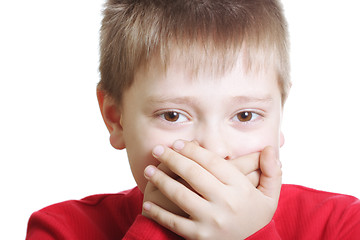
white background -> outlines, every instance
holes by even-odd
[[[99,112],[95,92],[99,78],[98,67],[98,31],[100,26],[102,1],[69,0],[57,1],[35,0],[31,1],[20,0],[16,1],[0,1],[0,112],[0,239],[24,239],[27,221],[32,212],[53,203],[70,199],[77,199],[96,193],[117,192],[134,186],[124,151],[120,152],[112,149],[108,141],[108,134]],[[299,1],[285,0],[284,5],[290,28],[292,47],[291,54],[293,87],[286,106],[283,126],[286,142],[281,152],[284,176],[284,182],[304,185],[319,189],[344,193],[360,197],[359,153],[360,119],[360,61],[359,4],[352,0],[305,0]]]

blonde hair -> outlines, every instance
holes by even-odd
[[[275,66],[283,103],[285,102],[290,87],[288,45],[288,30],[281,3],[276,0],[108,0],[103,11],[103,19],[100,34],[100,68],[101,79],[99,83],[100,88],[117,102],[121,102],[123,92],[131,86],[136,71],[139,67],[148,65],[153,58],[159,57],[161,63],[165,69],[171,55],[176,48],[177,58],[182,58],[184,63],[195,72],[204,67],[218,73],[222,73],[232,67],[241,51],[246,60],[246,68],[251,71]]]

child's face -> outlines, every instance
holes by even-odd
[[[174,62],[169,65],[166,73],[155,62],[147,69],[141,69],[136,73],[134,84],[123,94],[120,123],[122,128],[122,136],[128,155],[132,172],[140,190],[144,191],[147,182],[143,174],[145,167],[151,164],[158,165],[157,161],[152,156],[152,150],[155,145],[162,144],[170,146],[177,139],[190,140],[196,140],[200,145],[224,158],[229,159],[238,157],[263,150],[263,148],[269,145],[279,149],[283,142],[280,126],[282,115],[281,95],[279,90],[275,72],[272,71],[244,74],[240,64],[224,75],[219,77],[214,77],[210,74],[201,72],[194,77],[179,63]]]

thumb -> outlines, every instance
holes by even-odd
[[[261,152],[260,159],[260,169],[261,171],[260,180],[258,188],[264,195],[269,197],[277,201],[278,201],[280,193],[281,188],[282,178],[281,164],[273,147],[268,146]]]

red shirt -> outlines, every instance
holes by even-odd
[[[138,188],[115,194],[106,194],[90,196],[78,201],[72,200],[52,205],[34,213],[29,220],[26,239],[30,240],[65,239],[89,240],[116,239],[154,239],[158,240],[165,239],[178,239],[179,237],[152,221],[141,215],[141,211],[143,195]],[[283,185],[277,210],[271,222],[248,239],[356,239],[360,239],[360,201],[354,197],[320,191],[294,185]]]

